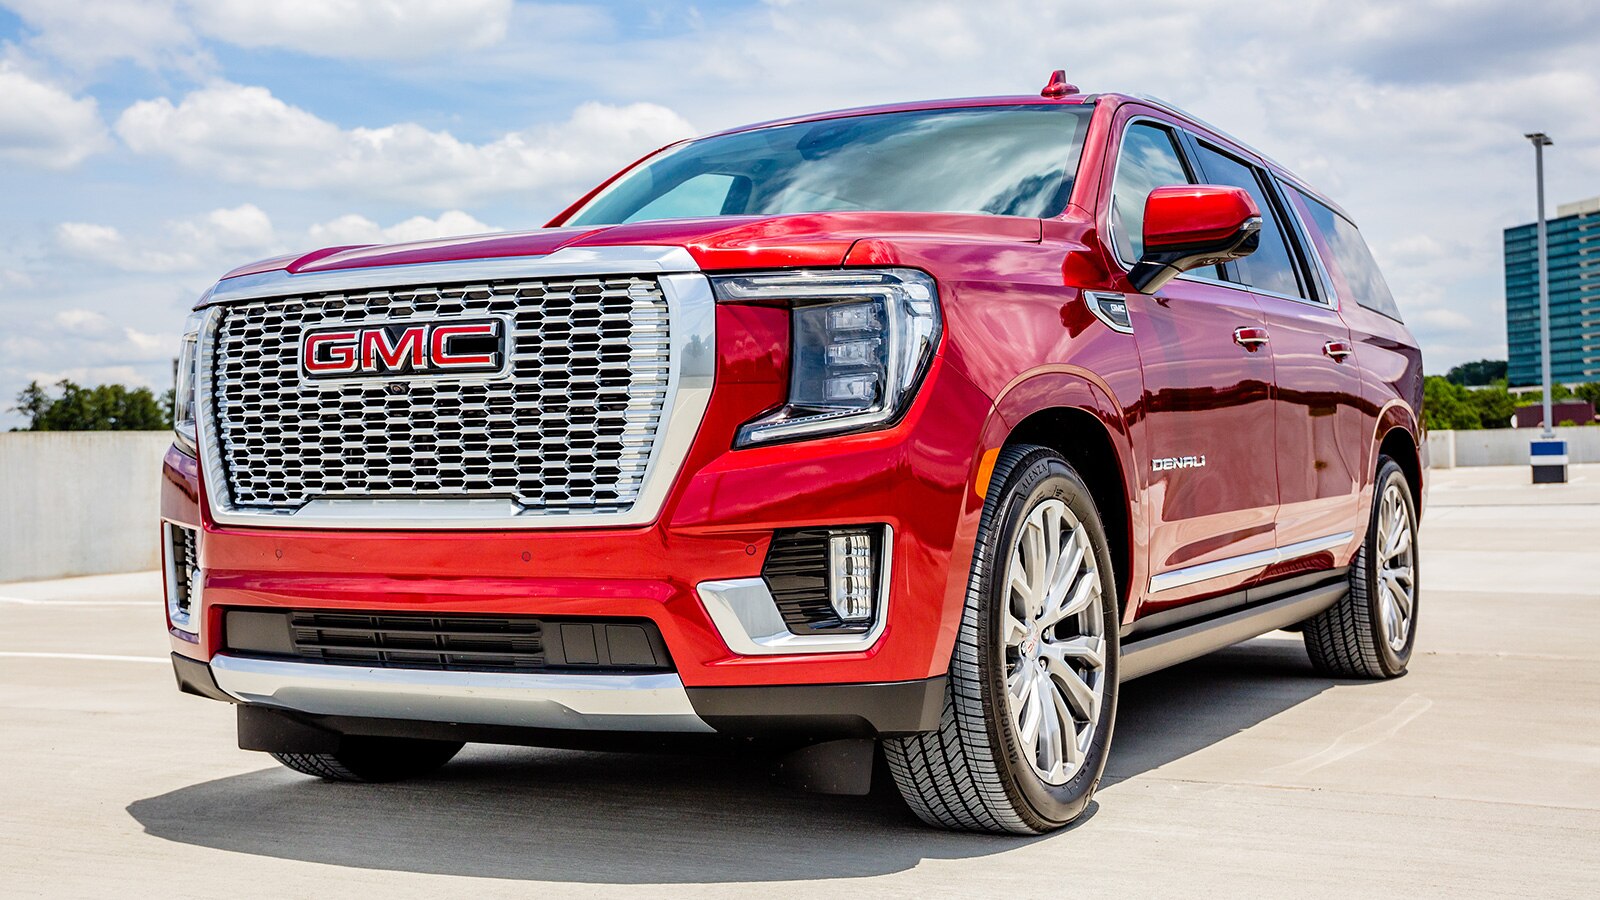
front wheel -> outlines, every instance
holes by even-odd
[[[1304,623],[1303,634],[1309,657],[1319,673],[1336,678],[1390,678],[1405,674],[1415,641],[1418,604],[1417,514],[1410,485],[1401,467],[1389,457],[1381,457],[1368,530],[1349,574],[1349,591],[1338,603]]]
[[[1043,833],[1070,823],[1086,809],[1103,771],[1110,742],[1117,697],[1118,634],[1114,582],[1106,536],[1089,489],[1063,457],[1046,447],[1020,445],[1007,448],[998,457],[983,513],[939,731],[885,741],[886,756],[899,789],[913,811],[927,823],[952,829],[1025,834]]]

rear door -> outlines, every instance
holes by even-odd
[[[1136,617],[1173,610],[1198,598],[1230,592],[1258,572],[1275,545],[1273,523],[1279,498],[1273,452],[1275,425],[1271,404],[1272,350],[1252,340],[1267,325],[1254,294],[1222,282],[1219,269],[1192,272],[1171,281],[1154,295],[1126,294],[1127,307],[1144,375],[1143,416],[1135,438],[1141,455],[1148,526],[1147,543],[1150,584]],[[1118,264],[1130,268],[1142,251],[1143,209],[1150,190],[1165,185],[1201,182],[1182,149],[1179,130],[1170,120],[1141,112],[1121,117],[1115,170],[1104,217]]]
[[[1199,168],[1208,182],[1243,188],[1254,198],[1263,218],[1258,250],[1226,267],[1229,279],[1251,289],[1264,315],[1274,366],[1275,451],[1278,487],[1277,540],[1286,561],[1347,546],[1359,505],[1363,446],[1360,369],[1350,334],[1316,261],[1303,246],[1297,220],[1271,173],[1256,163],[1202,138],[1195,139]],[[1305,571],[1306,564],[1292,567],[1292,571]]]

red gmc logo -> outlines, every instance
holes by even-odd
[[[491,373],[501,371],[507,358],[506,345],[507,327],[504,319],[490,318],[478,320],[453,320],[434,322],[410,322],[334,327],[307,331],[302,340],[301,369],[310,378]]]

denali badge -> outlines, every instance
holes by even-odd
[[[1157,458],[1152,460],[1152,470],[1157,472],[1177,469],[1200,468],[1206,466],[1206,458],[1203,454],[1199,456],[1192,456]]]
[[[483,319],[388,323],[315,329],[304,333],[301,349],[301,370],[309,378],[329,378],[379,377],[398,375],[438,375],[501,372],[507,358],[507,321],[499,317]]]

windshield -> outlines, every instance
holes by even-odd
[[[1030,105],[885,113],[770,127],[694,141],[654,157],[617,180],[566,222],[571,225],[604,225],[672,218],[859,210],[973,213],[1034,217],[1054,216],[1066,208],[1092,106]]]

